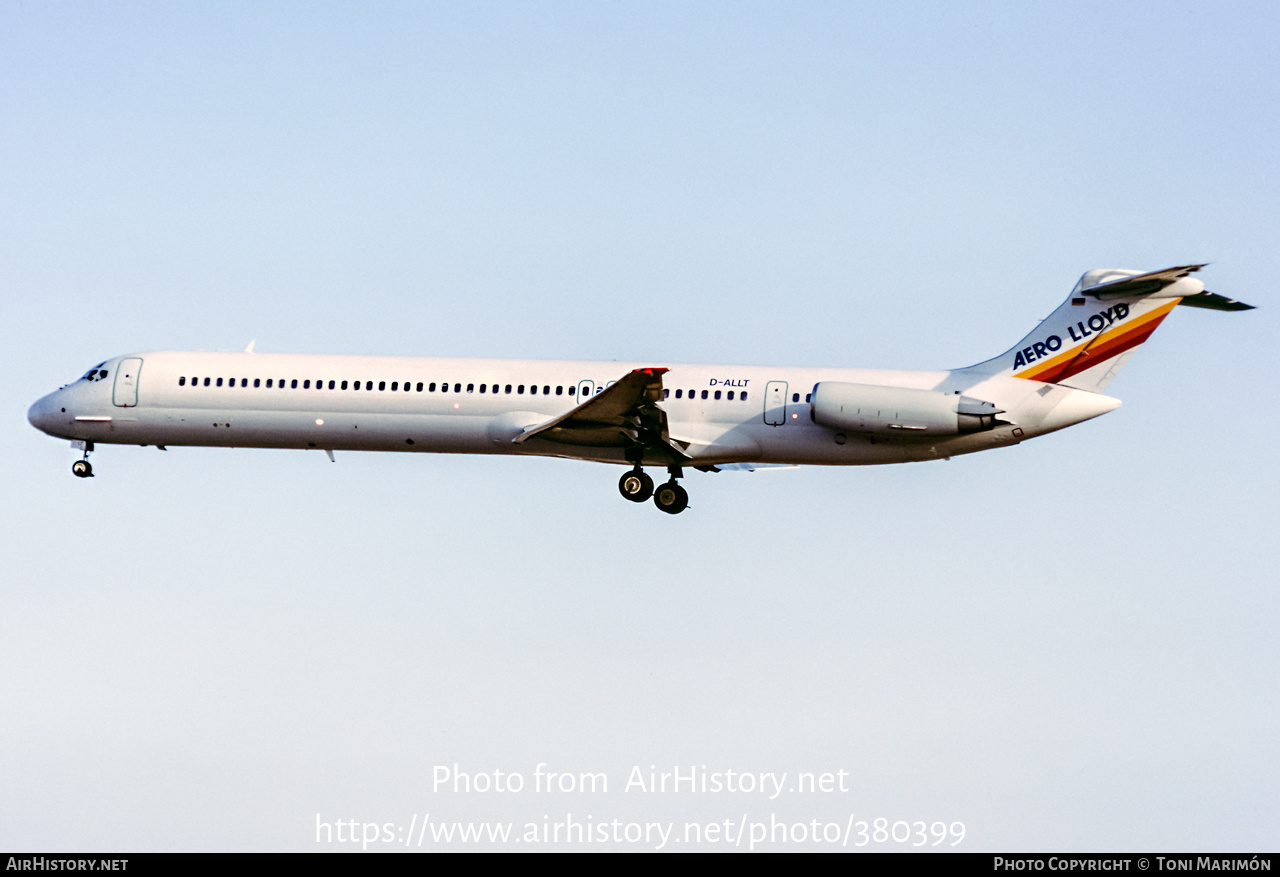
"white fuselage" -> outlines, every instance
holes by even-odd
[[[46,433],[67,439],[108,444],[215,446],[556,456],[605,462],[626,462],[622,448],[586,446],[539,438],[521,443],[514,441],[528,428],[569,411],[634,370],[653,364],[607,362],[267,354],[212,352],[149,352],[113,358],[100,366],[106,377],[80,380],[37,401],[28,414],[31,422]],[[685,448],[691,465],[747,463],[854,465],[934,459],[1007,445],[1102,414],[1119,403],[1106,396],[1002,375],[985,376],[969,371],[898,371],[715,365],[673,365],[662,375],[663,399],[657,403],[666,413],[671,438]],[[1007,412],[997,428],[971,435],[890,438],[842,432],[812,422],[807,396],[820,380],[976,395]]]

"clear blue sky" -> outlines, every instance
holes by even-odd
[[[8,3],[0,7],[0,278],[10,378],[0,388],[6,491],[0,510],[0,848],[38,850],[315,850],[315,817],[407,825],[412,815],[525,822],[568,813],[599,820],[864,819],[965,821],[967,850],[1275,850],[1278,833],[1277,654],[1275,395],[1280,12],[1270,3],[1041,4],[150,4]],[[1016,448],[926,465],[689,476],[692,509],[675,519],[618,498],[613,468],[544,460],[284,452],[103,447],[91,482],[70,477],[71,451],[26,424],[26,406],[108,356],[151,348],[373,353],[937,368],[972,363],[1009,347],[1094,267],[1160,268],[1205,260],[1208,288],[1261,306],[1245,315],[1177,311],[1109,389],[1126,404],[1100,420]],[[848,771],[849,791],[825,796],[642,796],[621,791],[632,765],[763,772]],[[598,796],[433,794],[435,764],[470,771],[605,771],[611,792]]]

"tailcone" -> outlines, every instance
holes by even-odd
[[[1060,429],[1092,419],[1113,410],[1121,405],[1121,401],[1113,397],[1081,390],[1072,390],[1045,415],[1037,429],[1047,432]]]

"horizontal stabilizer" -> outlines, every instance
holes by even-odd
[[[1252,309],[1256,307],[1223,296],[1205,291],[1199,294],[1182,298],[1179,304],[1194,307],[1226,311],[1239,311]]]
[[[1128,276],[1100,283],[1088,284],[1088,274],[1079,291],[1084,294],[1101,299],[1149,295],[1157,292],[1204,267],[1208,263],[1182,266],[1147,273]]]

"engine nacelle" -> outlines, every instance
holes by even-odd
[[[811,398],[811,419],[815,424],[845,432],[901,437],[948,436],[990,430],[996,425],[996,415],[1004,412],[990,403],[969,397],[928,390],[889,387],[839,382],[820,382],[814,388]]]

